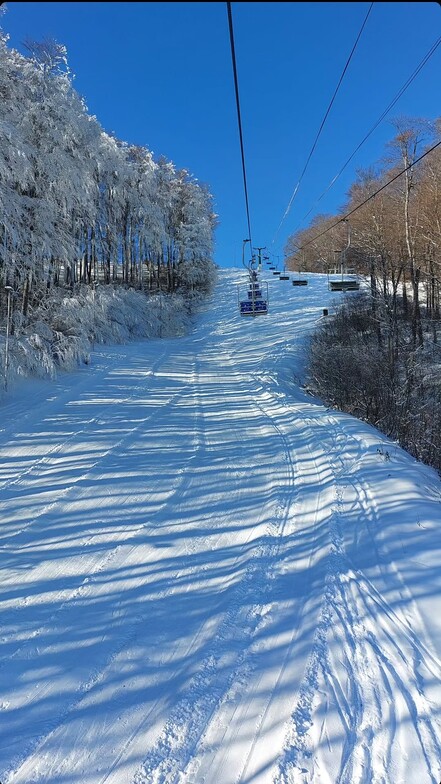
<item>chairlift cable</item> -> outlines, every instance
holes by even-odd
[[[244,149],[237,71],[231,6],[231,2],[227,2],[227,6],[232,60],[235,89],[239,134],[242,162],[242,167],[248,230],[248,238],[243,241],[245,248],[245,243],[250,242],[253,249],[250,216]],[[266,315],[268,312],[268,292],[265,299],[261,290],[262,286],[257,279],[257,273],[255,269],[255,260],[253,256],[248,266],[250,280],[246,300],[240,300],[240,290],[238,289],[239,310],[241,316],[249,316],[254,317],[260,315]],[[267,283],[265,288],[269,289]]]
[[[236,103],[238,122],[240,145],[241,150],[242,166],[244,188],[246,209],[248,229],[248,237],[251,242],[251,247],[253,247],[252,240],[247,183],[245,161],[243,138],[240,106],[238,82],[235,48],[232,15],[231,6],[231,2],[226,2],[227,7],[229,26],[230,39],[232,62],[235,89]]]
[[[340,223],[348,219],[352,215],[396,180],[406,172],[411,169],[431,152],[432,152],[441,145],[441,141],[439,141],[397,174],[362,202],[321,232],[298,248],[300,250],[314,243],[318,239],[323,236],[338,225]]]
[[[288,205],[277,229],[271,244],[273,245],[276,239],[282,225],[290,210],[308,166],[327,118],[334,102],[344,77],[354,53],[364,28],[366,24],[374,3],[372,2],[370,5],[353,47],[342,72],[336,88],[326,111],[315,139],[302,172],[289,201]]]
[[[336,182],[355,155],[373,132],[387,115],[413,81],[429,59],[433,54],[441,43],[441,37],[437,39],[413,73],[399,91],[395,97],[390,103],[367,134],[365,136],[344,164],[338,173],[333,178],[327,187],[309,210],[303,217],[300,223],[292,233],[295,234],[299,229],[302,222],[306,219],[321,200]]]

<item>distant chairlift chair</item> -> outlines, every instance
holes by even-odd
[[[241,293],[241,287],[238,288],[238,301],[241,316],[251,316],[266,315],[268,312],[268,285],[264,284],[266,288],[265,296],[264,296],[261,282],[254,282],[249,285],[247,292],[246,290],[247,299],[243,299],[243,290]]]
[[[341,278],[332,280],[329,279],[329,270],[328,273],[328,287],[330,291],[352,291],[360,289],[360,284],[354,271],[347,268],[347,253],[351,244],[351,230],[349,221],[344,219],[347,225],[348,232],[347,243],[346,247],[341,251],[335,251],[336,253],[340,253],[340,260]],[[352,277],[344,277],[352,274]]]
[[[333,274],[328,272],[328,289],[331,291],[343,291],[341,292],[360,290],[360,284],[352,271],[346,269],[339,274],[339,278],[331,279],[329,278],[329,274]],[[347,276],[352,275],[351,278]]]
[[[308,285],[308,280],[305,278],[300,277],[301,271],[299,268],[298,276],[297,278],[293,278],[292,283],[293,286],[303,286]]]
[[[248,269],[248,280],[249,284],[246,293],[247,298],[244,297],[242,287],[238,285],[238,300],[240,316],[249,316],[266,315],[268,312],[268,284],[266,284],[266,299],[263,295],[262,290],[262,285],[258,279],[258,273],[256,267],[256,259],[253,257],[246,265],[243,254],[242,262],[243,266]],[[245,245],[250,240],[243,240],[243,252]]]

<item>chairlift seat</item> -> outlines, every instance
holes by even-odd
[[[253,316],[267,314],[268,310],[268,304],[266,300],[260,299],[259,300],[245,301],[240,301],[240,311],[241,315],[246,316]]]
[[[359,290],[360,284],[356,281],[346,281],[330,281],[330,291],[344,291]]]
[[[292,285],[295,286],[301,286],[309,284],[307,279],[293,279],[292,281]]]

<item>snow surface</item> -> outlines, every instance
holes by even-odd
[[[329,294],[326,276],[309,275],[309,286],[299,288],[262,271],[270,289],[269,314],[253,319],[239,316],[237,286],[247,281],[244,270],[220,270],[217,288],[188,336],[96,348],[89,365],[53,381],[25,382],[3,402],[1,432],[1,535],[0,784],[438,784],[441,779],[441,552],[441,478],[370,426],[326,407],[302,390],[306,340],[326,309],[350,294]]]

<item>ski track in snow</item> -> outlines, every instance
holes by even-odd
[[[192,759],[195,747],[201,740],[207,726],[215,713],[219,713],[233,702],[231,691],[235,696],[235,702],[239,702],[240,688],[245,689],[247,681],[252,677],[253,666],[252,655],[247,648],[255,635],[266,614],[272,579],[271,570],[278,553],[280,539],[284,537],[288,519],[290,495],[295,484],[295,470],[283,434],[259,402],[254,401],[256,414],[263,413],[266,422],[283,441],[284,456],[287,466],[286,486],[289,491],[286,498],[281,497],[275,510],[274,519],[269,521],[264,534],[265,544],[259,547],[247,567],[245,574],[237,588],[237,599],[233,597],[229,610],[218,631],[215,642],[191,688],[190,694],[176,709],[175,714],[171,716],[156,746],[149,755],[135,779],[136,784],[147,782],[178,781],[188,776],[191,781],[197,774],[197,767]],[[238,649],[234,662],[225,673],[221,679],[215,663],[222,660],[233,641]],[[217,715],[216,726],[227,726]],[[243,605],[250,605],[251,609],[244,616]],[[245,758],[243,770],[248,763]],[[222,640],[222,650],[218,641]]]
[[[439,482],[426,467],[417,467],[431,493],[420,498],[426,524],[417,526],[419,551],[414,555],[415,462],[369,426],[332,411],[306,395],[294,381],[301,373],[301,343],[332,299],[323,276],[313,276],[304,294],[270,282],[270,315],[242,321],[237,311],[236,283],[243,283],[244,273],[226,270],[193,332],[187,338],[154,341],[100,353],[99,364],[59,385],[59,394],[38,400],[34,408],[11,403],[9,422],[0,433],[3,572],[0,665],[0,781],[4,784],[357,784],[439,784],[441,751],[439,710],[441,669],[434,642],[440,626],[431,626],[422,579],[433,572],[431,555],[440,506]],[[394,522],[389,497],[395,480],[406,474],[410,501],[400,500],[400,521]],[[394,453],[387,464],[381,456],[386,447]],[[439,587],[432,600],[440,610]],[[401,518],[406,525],[398,543]]]
[[[441,661],[425,643],[427,633],[418,611],[418,607],[393,561],[380,553],[375,541],[380,529],[374,490],[361,472],[352,480],[351,473],[364,456],[359,440],[354,456],[336,472],[335,492],[336,502],[330,521],[331,547],[326,588],[314,645],[303,681],[282,757],[274,781],[286,784],[308,784],[312,782],[343,784],[387,784],[417,780],[438,784],[440,759],[441,747],[439,714],[424,693],[423,669],[438,684],[441,680]],[[408,618],[388,602],[361,570],[355,567],[345,549],[343,531],[345,516],[344,489],[347,484],[352,490],[351,506],[357,506],[356,520],[365,524],[379,566],[384,575],[385,594],[393,587],[401,599],[405,597]],[[344,741],[339,764],[328,769],[320,755],[313,751],[322,745],[328,747],[328,757],[335,757],[327,730],[327,715],[330,701],[335,703],[343,729]],[[418,763],[409,770],[407,749],[410,733],[402,730],[404,722],[411,723],[415,737],[410,740],[418,749]],[[327,440],[341,443],[335,453],[341,465],[346,445],[354,439],[336,429]],[[329,641],[337,628],[341,630],[336,636],[338,655],[337,663]],[[330,422],[335,426],[338,422],[330,417]]]
[[[78,502],[82,495],[86,495],[83,488],[92,477],[97,477],[104,467],[106,459],[122,452],[127,442],[133,438],[138,430],[145,428],[149,421],[158,412],[156,411],[144,419],[134,428],[129,429],[127,433],[99,456],[84,473],[80,473],[74,484],[68,483],[62,491],[58,491],[56,500],[43,506],[36,515],[29,520],[27,524],[1,540],[2,546],[6,552],[28,547],[28,540],[24,536],[31,528],[33,536],[35,527],[41,517],[44,521],[48,514],[62,516],[64,507],[70,502]],[[92,591],[91,578],[103,570],[114,557],[120,547],[117,543],[115,549],[107,553],[104,559],[100,556],[98,560],[93,559],[82,582],[69,591],[56,611],[57,616],[67,607],[68,602]],[[45,478],[40,477],[37,470],[44,464],[46,474],[50,472],[49,455],[51,459],[54,452],[59,452],[79,436],[74,433],[69,439],[52,448],[46,458],[40,458],[20,474],[12,484],[26,487],[24,480],[32,471],[34,485],[44,484]],[[99,416],[95,417],[87,422],[87,426],[79,433],[83,438],[89,426],[103,419],[110,406],[100,409]],[[86,534],[78,540],[78,545],[84,548],[89,548],[94,544],[95,536]],[[35,640],[46,628],[37,626],[32,629],[28,626],[28,637]],[[9,652],[4,662],[0,657],[0,669],[23,648],[21,644],[13,653]],[[176,403],[183,392],[168,398],[163,405],[165,409]],[[60,569],[54,574],[56,579],[66,573]],[[127,532],[121,531],[120,540],[127,540]],[[49,624],[55,620],[54,614],[44,622]],[[3,616],[3,624],[8,622],[7,611]],[[10,499],[6,494],[5,503]],[[49,472],[45,468],[49,462]],[[136,535],[137,529],[131,534]]]

